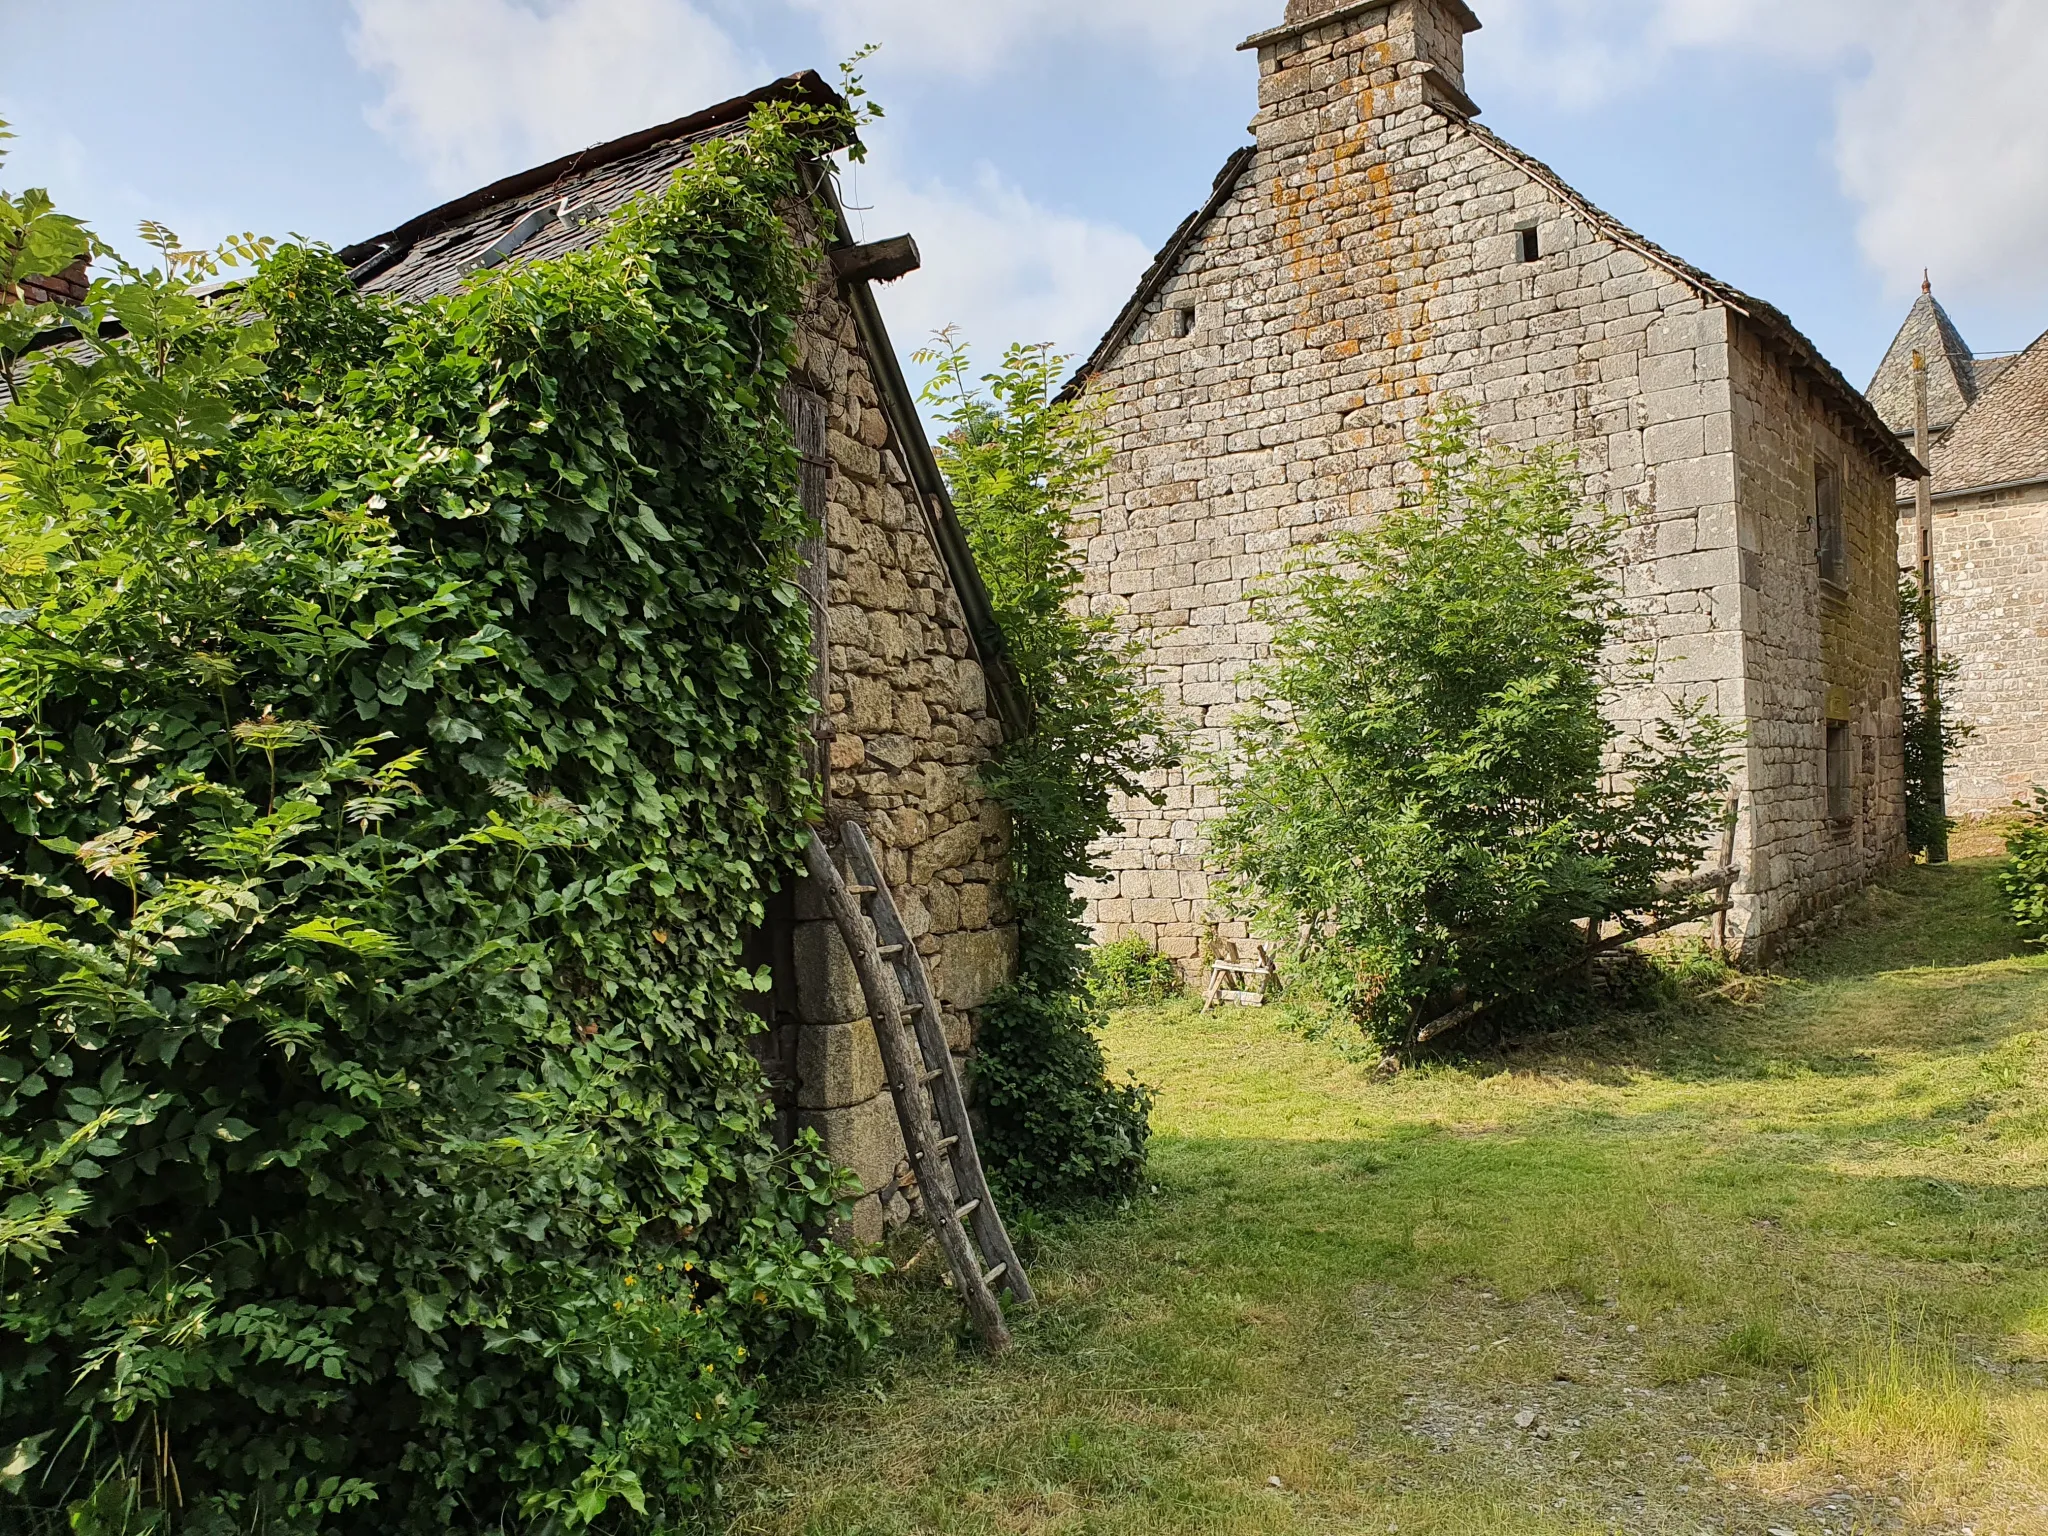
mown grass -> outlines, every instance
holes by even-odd
[[[775,1437],[725,1490],[730,1532],[812,1536],[993,1532],[1123,1533],[1884,1531],[2048,1532],[2048,967],[2048,958],[2022,954],[1980,863],[1908,872],[1867,898],[1845,930],[1780,976],[1478,1059],[1384,1076],[1278,1010],[1201,1013],[1184,1003],[1120,1014],[1108,1040],[1116,1065],[1160,1086],[1153,1192],[1125,1215],[1030,1234],[1041,1307],[1017,1318],[1018,1349],[1000,1363],[975,1357],[927,1256],[889,1287],[899,1333],[875,1369],[821,1397],[779,1409]]]

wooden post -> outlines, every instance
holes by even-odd
[[[1941,745],[1941,703],[1938,672],[1939,652],[1936,628],[1936,600],[1928,378],[1925,357],[1916,350],[1913,357],[1915,393],[1915,449],[1923,471],[1916,489],[1916,530],[1918,543],[1919,629],[1922,711],[1934,748],[1931,754],[1929,791],[1935,816],[1928,854],[1929,864],[1945,864],[1949,860],[1945,779],[1945,760]]]
[[[1720,848],[1719,868],[1725,871],[1733,866],[1736,837],[1738,828],[1741,792],[1739,788],[1730,789],[1724,812],[1723,836]],[[1724,961],[1728,958],[1728,915],[1733,899],[1733,879],[1722,891],[1722,903],[1714,918],[1715,943]]]

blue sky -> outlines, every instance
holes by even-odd
[[[69,0],[56,38],[48,5],[0,0],[0,112],[18,133],[0,185],[40,184],[116,239],[155,216],[195,243],[245,229],[350,242],[501,174],[683,112],[801,67],[831,68],[862,41],[883,45],[867,76],[890,116],[869,134],[874,157],[847,185],[870,235],[915,232],[928,265],[884,297],[899,345],[909,351],[934,325],[957,321],[986,355],[1013,338],[1084,352],[1246,129],[1254,104],[1255,67],[1233,45],[1281,13],[1284,0],[209,0]],[[2048,326],[2048,135],[2038,105],[2048,70],[2048,5],[2039,0],[1472,0],[1487,26],[1469,41],[1471,89],[1488,123],[1650,238],[1783,308],[1859,383],[1873,370],[1926,266],[1967,337],[1981,352],[2023,347]]]

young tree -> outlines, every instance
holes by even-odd
[[[1518,456],[1480,448],[1470,415],[1456,410],[1425,422],[1418,453],[1422,493],[1369,531],[1341,536],[1304,564],[1290,590],[1265,594],[1260,613],[1276,626],[1271,660],[1254,673],[1258,702],[1235,722],[1235,748],[1215,764],[1227,805],[1211,843],[1234,899],[1288,943],[1374,1038],[1391,1045],[1493,1012],[1513,1015],[1582,970],[1600,923],[1632,916],[1631,933],[1697,910],[1698,897],[1663,894],[1660,881],[1693,871],[1722,807],[1731,730],[1698,701],[1678,700],[1647,738],[1623,740],[1603,714],[1604,656],[1617,638],[1614,522],[1585,508],[1573,461],[1559,449]]]
[[[1899,585],[1903,729],[1907,833],[1910,852],[1917,857],[1946,846],[1947,833],[1955,826],[1937,799],[1936,790],[1946,765],[1975,732],[1973,727],[1940,707],[1961,666],[1953,656],[1939,655],[1934,662],[1934,711],[1927,710],[1928,692],[1922,680],[1926,665],[1921,642],[1923,630],[1930,617],[1931,600],[1922,595],[1917,578],[1902,574]]]
[[[1007,745],[988,775],[990,789],[1012,814],[1010,896],[1022,929],[1019,975],[988,1006],[976,1071],[994,1169],[1001,1184],[1028,1204],[1049,1209],[1129,1193],[1143,1174],[1150,1096],[1140,1085],[1109,1083],[1095,1033],[1101,1014],[1086,985],[1087,933],[1071,882],[1101,874],[1090,849],[1119,824],[1113,798],[1145,795],[1144,776],[1174,762],[1173,738],[1155,694],[1144,682],[1140,648],[1119,636],[1113,622],[1080,606],[1081,564],[1072,542],[1074,521],[1108,463],[1096,404],[1055,398],[1060,359],[1044,347],[1013,346],[976,389],[965,345],[948,329],[919,360],[938,364],[924,397],[946,429],[936,450],[1035,718],[1029,734]]]

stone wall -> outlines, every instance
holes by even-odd
[[[1838,411],[1752,332],[1738,329],[1733,350],[1734,410],[1748,720],[1746,811],[1738,856],[1749,876],[1738,904],[1738,923],[1759,956],[1832,909],[1874,875],[1905,860],[1904,781],[1897,619],[1893,481],[1847,433]],[[1825,464],[1840,478],[1847,557],[1840,582],[1822,580],[1815,525],[1817,472]],[[1849,727],[1852,783],[1847,815],[1831,816],[1827,788],[1827,740],[1830,723]]]
[[[1243,671],[1268,645],[1248,599],[1297,549],[1386,512],[1402,496],[1416,420],[1453,396],[1473,405],[1489,440],[1521,447],[1559,441],[1577,449],[1591,498],[1626,516],[1628,645],[1655,651],[1655,683],[1617,699],[1617,722],[1629,730],[1656,718],[1674,692],[1707,699],[1731,721],[1752,717],[1751,682],[1778,676],[1745,648],[1746,624],[1818,622],[1756,598],[1738,527],[1737,452],[1735,350],[1747,324],[1676,263],[1588,209],[1548,171],[1461,117],[1462,31],[1452,0],[1398,0],[1379,8],[1346,7],[1318,25],[1312,0],[1293,27],[1264,36],[1254,158],[1095,378],[1115,454],[1098,521],[1086,531],[1089,599],[1146,641],[1155,680],[1205,749],[1221,746],[1244,695]],[[1087,892],[1099,936],[1135,932],[1174,957],[1192,959],[1216,918],[1202,864],[1202,827],[1215,810],[1215,792],[1177,772],[1158,781],[1164,804],[1127,804],[1126,832],[1105,851],[1110,876]],[[1811,543],[1760,506],[1750,532],[1790,561]],[[1755,938],[1788,909],[1767,899],[1740,914]],[[1876,473],[1864,452],[1840,446],[1858,488]],[[1819,650],[1818,634],[1781,642],[1790,651]],[[1535,231],[1536,260],[1525,260],[1524,230]]]
[[[825,400],[824,474],[825,709],[820,731],[829,768],[827,820],[863,823],[944,1008],[947,1034],[963,1070],[973,1043],[977,1009],[1014,970],[1018,938],[1001,889],[1009,829],[1005,814],[984,794],[975,775],[1003,738],[964,618],[897,444],[850,308],[828,278],[817,289],[803,319],[798,383]],[[776,1027],[765,1043],[789,1130],[815,1128],[834,1157],[857,1172],[865,1190],[853,1234],[870,1240],[904,1210],[894,1197],[908,1165],[864,1000],[847,953],[816,892],[804,883],[783,916],[788,934],[772,941],[790,981],[778,990]]]
[[[2016,799],[2032,800],[2032,786],[2048,783],[2048,485],[1943,497],[1935,506],[1934,539],[1939,642],[1944,653],[1962,664],[1945,703],[1954,717],[1974,727],[1976,733],[1948,766],[1947,789],[1951,815],[1992,815],[2009,809]],[[1916,569],[1917,527],[1909,504],[1897,527],[1901,563]]]

